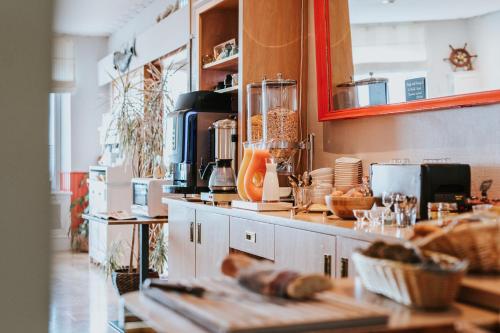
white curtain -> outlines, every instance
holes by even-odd
[[[74,42],[71,37],[63,36],[58,36],[54,38],[53,45],[52,68],[52,92],[58,93],[65,92],[72,92],[75,88],[75,57]]]

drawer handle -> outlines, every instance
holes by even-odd
[[[201,223],[197,223],[197,240],[198,244],[201,244]]]
[[[332,256],[328,254],[325,254],[324,257],[324,274],[327,276],[331,277],[332,263]]]
[[[255,232],[245,231],[245,240],[249,242],[256,243],[256,234]]]
[[[341,270],[340,272],[341,278],[345,278],[348,277],[348,266],[349,262],[348,258],[342,257],[341,260]]]
[[[191,222],[190,225],[190,242],[194,242],[194,222]]]

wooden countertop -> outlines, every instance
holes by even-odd
[[[146,224],[150,224],[148,225],[155,224],[168,223],[167,217],[157,218],[151,218],[140,216],[136,216],[135,219],[126,219],[122,220],[112,219],[107,219],[102,217],[89,214],[82,214],[82,218],[94,221],[99,223],[111,225],[123,225]]]
[[[334,280],[335,287],[333,293],[350,296],[357,301],[372,305],[380,310],[389,312],[390,316],[388,325],[383,327],[360,328],[355,330],[349,328],[348,332],[452,332],[456,325],[464,326],[473,325],[489,328],[498,328],[500,318],[498,313],[460,303],[454,303],[448,310],[436,312],[430,312],[411,308],[401,305],[386,298],[364,290],[359,280],[343,279]],[[122,301],[124,306],[135,315],[141,319],[158,332],[162,333],[175,332],[182,332],[205,333],[206,331],[175,312],[155,302],[139,292],[135,292],[124,295]]]
[[[394,226],[390,226],[368,227],[360,229],[355,227],[355,221],[351,220],[344,220],[334,216],[324,216],[320,213],[300,213],[292,217],[289,211],[269,212],[257,212],[235,208],[227,207],[221,207],[209,205],[198,202],[190,202],[183,200],[172,198],[161,198],[164,204],[173,204],[230,216],[261,222],[268,223],[331,235],[347,237],[367,241],[382,240],[394,242],[395,241],[403,241],[409,239],[413,234],[411,228],[398,228]]]

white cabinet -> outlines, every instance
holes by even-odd
[[[130,167],[120,166],[115,167],[101,166],[91,166],[89,169],[89,214],[104,213],[121,210],[130,211],[132,201],[131,180],[131,174]]]
[[[348,277],[353,278],[356,273],[354,265],[351,259],[352,253],[358,249],[363,249],[367,248],[370,244],[369,242],[345,237],[337,237],[336,277],[341,278]]]
[[[169,204],[169,235],[168,256],[169,278],[176,278],[209,277],[220,276],[220,264],[224,258],[229,252],[229,216],[203,211],[199,211],[179,205]]]
[[[99,264],[104,264],[111,247],[116,243],[121,242],[121,248],[122,256],[119,262],[120,265],[127,266],[129,265],[130,251],[130,247],[132,239],[132,225],[110,225],[106,223],[98,222],[91,219],[89,222],[89,256],[92,261]],[[134,253],[137,253],[138,244],[137,237],[134,246]],[[136,238],[137,236],[137,230],[136,232]]]
[[[336,237],[329,235],[286,227],[275,225],[275,263],[280,267],[291,269],[301,272],[308,273],[322,273],[326,275],[334,276],[334,269]]]
[[[274,229],[274,225],[235,217],[230,217],[230,248],[270,260],[274,260],[275,236]]]
[[[195,210],[190,208],[170,204],[169,208],[168,229],[169,227],[168,246],[168,274],[169,278],[188,278],[195,277],[196,260],[195,253]]]
[[[229,253],[229,216],[202,211],[196,211],[196,277],[207,277],[222,276],[220,265],[222,261]]]

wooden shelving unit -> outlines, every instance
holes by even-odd
[[[233,55],[226,58],[204,65],[200,62],[204,55],[213,55],[213,47],[235,38],[238,46],[239,42],[239,0],[216,0],[210,2],[198,11],[198,50],[199,58],[198,62],[199,74],[199,89],[204,90],[214,90],[218,83],[225,80],[226,76],[230,74],[238,73],[239,59],[239,54]]]
[[[307,8],[302,0],[205,0],[203,4],[195,9],[194,18],[197,27],[195,32],[197,44],[197,90],[215,90],[217,83],[224,80],[228,74],[238,73],[238,86],[219,90],[220,93],[231,93],[235,95],[238,111],[238,139],[240,143],[246,140],[246,87],[248,83],[261,81],[265,77],[272,78],[281,72],[285,78],[298,80],[301,91],[301,114],[303,127],[301,132],[306,133],[307,115],[307,50],[308,40]],[[213,55],[214,46],[235,38],[238,46],[239,54],[209,64],[203,65],[201,61],[204,55]],[[241,161],[241,148],[238,154]]]
[[[226,58],[207,64],[203,65],[202,69],[205,70],[224,70],[237,72],[238,70],[238,60],[239,56],[240,55],[236,54]]]

